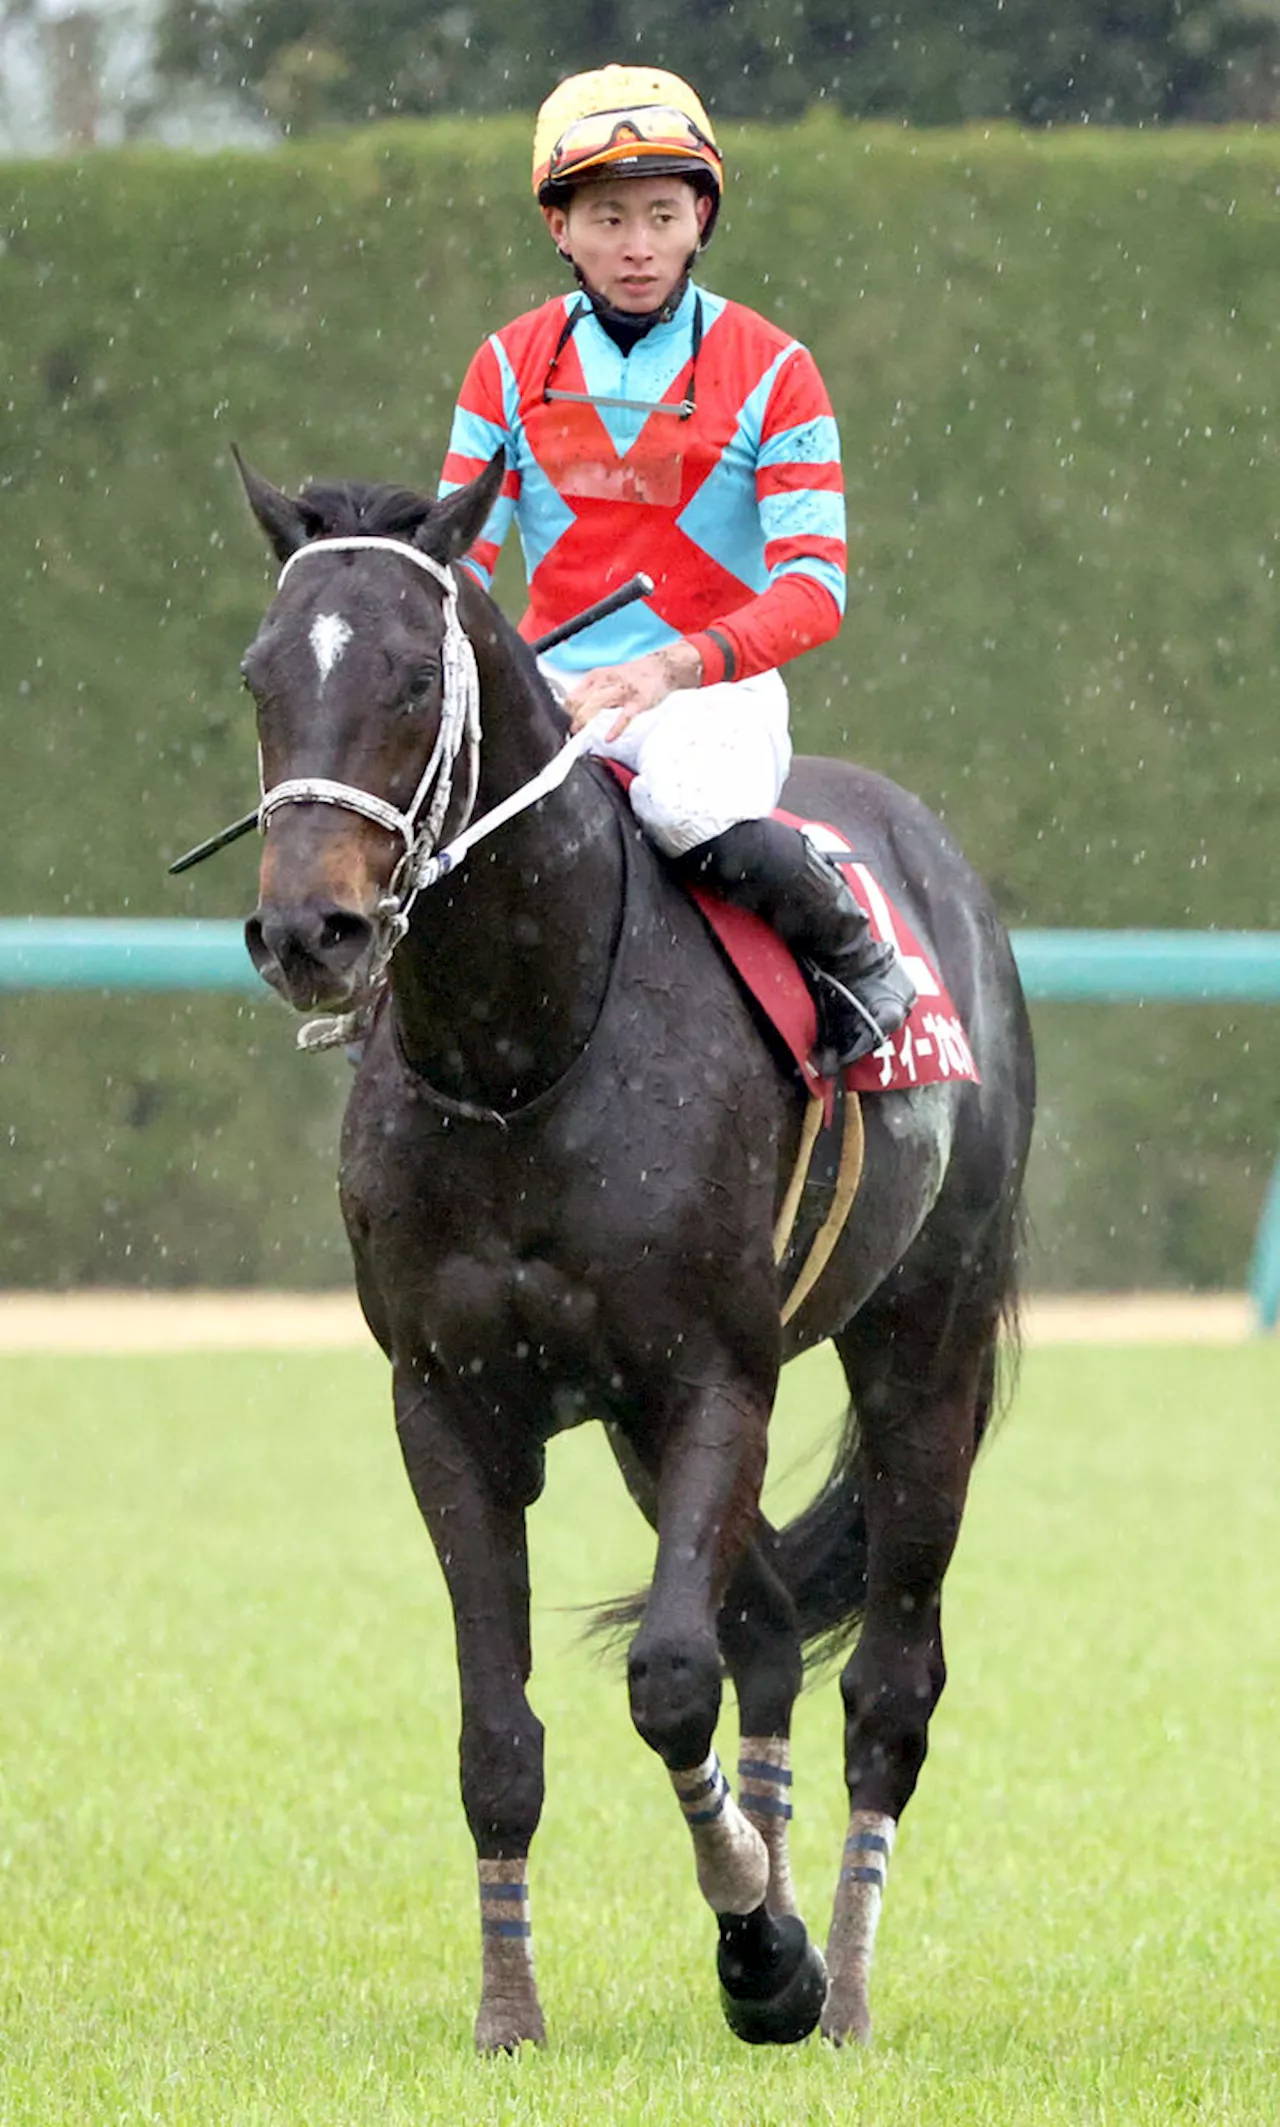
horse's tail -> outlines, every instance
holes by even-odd
[[[776,1530],[761,1518],[760,1536],[769,1566],[784,1584],[794,1604],[807,1667],[818,1667],[844,1653],[862,1618],[867,1588],[867,1536],[858,1417],[852,1401],[847,1409],[831,1471],[818,1493],[795,1518]],[[974,1401],[974,1454],[1011,1399],[1021,1353],[1019,1264],[1024,1252],[1024,1211],[1020,1201],[1001,1215],[993,1253],[985,1265],[997,1305],[979,1339],[978,1383]],[[649,1593],[647,1587],[595,1610],[589,1631],[616,1648],[638,1628]]]
[[[800,1514],[773,1533],[768,1558],[794,1601],[807,1667],[818,1666],[844,1653],[862,1618],[867,1592],[867,1533],[864,1496],[865,1481],[856,1408],[849,1403],[834,1461],[826,1482]],[[974,1402],[973,1454],[1011,1399],[1021,1353],[1019,1264],[1024,1252],[1024,1211],[1019,1201],[1000,1218],[986,1269],[997,1302],[978,1338],[978,1379]],[[953,1320],[953,1338],[961,1325]]]
[[[867,1591],[867,1534],[860,1455],[860,1437],[856,1411],[849,1403],[832,1469],[818,1493],[795,1518],[774,1532],[769,1561],[791,1596],[808,1667],[841,1653],[861,1620]]]

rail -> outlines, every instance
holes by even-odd
[[[1014,932],[1014,948],[1024,988],[1031,1001],[1280,1003],[1280,931],[1061,930],[1028,928]],[[29,917],[0,919],[0,992],[67,989],[166,991],[254,991],[261,985],[245,951],[241,926],[232,920]],[[1261,1327],[1275,1328],[1280,1317],[1280,1165],[1278,1161],[1264,1203],[1250,1266],[1249,1287]]]

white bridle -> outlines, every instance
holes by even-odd
[[[387,928],[383,965],[407,928],[409,914],[437,845],[452,801],[454,768],[466,746],[466,792],[458,827],[465,828],[472,816],[478,788],[481,732],[479,682],[474,649],[459,620],[457,585],[451,570],[408,543],[386,536],[363,535],[316,539],[305,544],[286,560],[277,581],[277,593],[299,561],[315,553],[375,551],[392,553],[427,573],[443,590],[442,705],[434,747],[410,803],[404,811],[361,787],[322,777],[291,777],[262,792],[258,816],[259,831],[265,832],[273,813],[292,803],[322,803],[353,811],[401,837],[405,846],[378,912]]]
[[[377,909],[378,939],[366,986],[370,998],[382,983],[394,950],[408,930],[410,913],[419,893],[454,869],[476,843],[558,786],[615,714],[610,709],[564,743],[558,754],[532,779],[471,825],[478,790],[481,731],[479,678],[474,651],[458,617],[456,582],[451,571],[414,547],[390,537],[368,535],[316,539],[305,544],[286,560],[277,582],[277,592],[297,562],[313,552],[389,551],[426,572],[443,589],[442,706],[436,742],[410,804],[404,811],[360,787],[321,777],[293,777],[262,791],[257,822],[263,833],[276,810],[293,803],[323,803],[348,809],[399,835],[406,846]],[[364,1015],[358,1011],[311,1021],[298,1033],[298,1046],[314,1050],[352,1039],[360,1032]],[[437,847],[452,798],[453,772],[464,744],[467,751],[467,788],[458,827],[447,848]]]

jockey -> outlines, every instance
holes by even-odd
[[[823,1068],[836,1069],[869,1052],[902,1025],[916,995],[894,948],[878,942],[842,874],[797,830],[769,818],[791,763],[788,692],[776,667],[836,634],[845,599],[844,509],[836,425],[818,368],[806,348],[748,308],[715,295],[690,278],[698,253],[711,239],[723,192],[723,161],[702,103],[676,75],[639,65],[609,66],[562,82],[536,119],[532,189],[578,290],[527,313],[486,340],[466,372],[453,422],[440,492],[465,484],[503,447],[508,473],[490,519],[466,563],[486,588],[513,517],[525,555],[530,601],[520,632],[536,639],[639,570],[654,578],[653,593],[556,648],[543,662],[560,687],[575,731],[611,710],[614,718],[592,750],[634,769],[630,800],[645,831],[683,874],[762,916],[797,954],[815,990]]]

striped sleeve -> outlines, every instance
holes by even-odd
[[[760,595],[691,639],[703,659],[703,685],[723,679],[742,679],[776,666],[833,637],[845,610],[847,575],[846,525],[838,430],[821,376],[809,352],[798,344],[778,372],[763,418],[755,481],[769,585]]]
[[[510,463],[513,456],[511,421],[515,402],[513,374],[499,338],[495,334],[481,346],[468,368],[455,410],[438,493],[442,499],[482,473],[497,449],[505,448],[509,463],[501,490],[481,534],[464,560],[486,590],[490,589],[501,545],[512,522],[520,490],[520,476]]]

